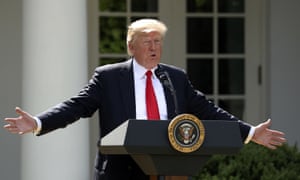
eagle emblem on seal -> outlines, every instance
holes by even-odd
[[[194,128],[191,124],[185,123],[181,125],[178,130],[179,130],[179,136],[181,137],[179,137],[184,144],[187,144],[192,143],[195,137],[196,136],[194,132]]]

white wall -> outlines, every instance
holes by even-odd
[[[284,1],[280,0],[269,0],[270,6],[269,10],[270,16],[269,30],[270,60],[270,112],[271,116],[274,121],[274,127],[285,131],[289,144],[293,145],[297,141],[299,146],[300,141],[300,135],[299,131],[300,123],[299,111],[300,93],[300,38],[300,13],[299,9],[300,5],[300,0],[288,0]]]
[[[1,123],[0,136],[0,148],[1,146],[0,155],[0,180],[20,180],[20,151],[21,141],[20,137],[8,133],[1,127],[4,125],[3,118],[8,117],[15,116],[14,107],[21,104],[21,66],[22,62],[21,59],[22,47],[21,49],[22,40],[21,35],[22,31],[21,27],[22,11],[21,13],[22,5],[22,0],[1,0],[0,3],[0,88],[0,119]]]

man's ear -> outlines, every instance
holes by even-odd
[[[135,49],[133,43],[129,43],[128,46],[128,48],[131,53],[132,54],[133,54]]]

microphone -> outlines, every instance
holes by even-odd
[[[171,80],[167,71],[165,71],[162,67],[158,65],[158,67],[155,71],[155,74],[158,78],[164,87],[165,86],[171,93],[173,98],[175,109],[175,115],[178,115],[178,106],[176,92],[173,85]]]

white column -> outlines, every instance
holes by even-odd
[[[49,1],[33,0],[27,0],[23,2],[23,93],[22,91],[23,103],[22,108],[34,115],[76,94],[87,81],[87,42],[86,0],[53,0]],[[23,180],[77,180],[90,179],[89,154],[89,146],[88,121],[83,119],[64,129],[55,131],[40,137],[36,137],[30,134],[23,136],[22,143],[22,151],[21,176]]]

